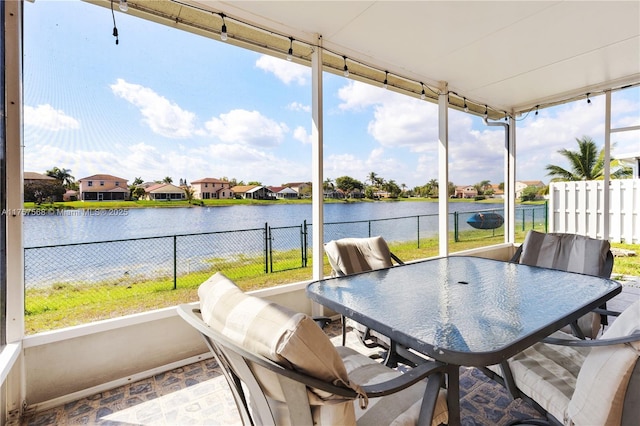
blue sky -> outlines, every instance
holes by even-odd
[[[131,17],[115,8],[120,44],[115,46],[111,10],[77,1],[39,0],[25,3],[25,67],[24,80],[25,146],[24,171],[44,172],[54,166],[68,168],[77,179],[99,173],[113,174],[131,181],[137,176],[149,181],[172,177],[175,183],[209,177],[256,181],[269,185],[311,180],[311,72],[307,67]],[[437,178],[437,105],[325,73],[324,82],[324,177],[332,179],[347,175],[364,182],[370,172],[411,188]],[[518,180],[549,180],[544,167],[549,163],[568,166],[557,152],[561,148],[576,149],[575,138],[590,135],[601,147],[604,143],[604,96],[591,96],[591,105],[583,100],[518,117]],[[503,182],[503,130],[483,125],[481,118],[450,110],[450,180],[459,186],[483,181]],[[640,125],[640,88],[634,88],[613,94],[613,127]],[[613,134],[612,141],[616,143],[613,155],[640,151],[640,131]]]

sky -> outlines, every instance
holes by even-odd
[[[307,67],[132,17],[116,9],[115,16],[120,42],[116,46],[111,11],[76,0],[39,0],[25,3],[24,46],[24,171],[43,173],[54,167],[69,169],[76,180],[96,174],[109,174],[132,181],[138,176],[144,181],[162,180],[169,175],[175,183],[213,177],[278,186],[288,182],[311,181],[311,70]],[[324,177],[333,180],[344,175],[365,182],[371,173],[411,189],[438,178],[437,105],[335,75],[324,73]],[[604,144],[604,96],[592,96],[590,105],[584,99],[517,118],[517,180],[551,180],[544,167],[549,164],[570,167],[558,151],[563,148],[577,150],[576,138],[590,136],[601,148]],[[458,185],[469,185],[487,180],[495,184],[503,182],[503,156],[504,132],[501,127],[487,127],[479,117],[450,109],[449,119],[450,181]],[[613,128],[640,125],[640,87],[613,93]],[[640,151],[640,131],[613,134],[613,156]]]

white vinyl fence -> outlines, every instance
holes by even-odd
[[[604,181],[557,182],[551,183],[549,191],[549,232],[573,233],[588,236],[594,238],[607,239],[612,242],[622,242],[630,244],[640,244],[640,179],[617,179],[610,181],[609,230],[609,236],[603,236],[604,228]]]

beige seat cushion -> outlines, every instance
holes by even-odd
[[[509,364],[517,387],[526,395],[536,401],[539,405],[556,418],[561,421],[565,418],[566,410],[575,389],[578,375],[583,362],[590,350],[589,348],[577,348],[539,343],[526,349],[509,360]],[[556,332],[551,337],[566,339],[577,339],[573,336],[562,332]]]
[[[532,346],[509,360],[516,386],[558,420],[565,423],[571,421],[576,425],[599,425],[620,424],[624,398],[632,371],[640,355],[640,341],[634,343],[591,348],[563,346],[539,343]],[[640,329],[640,299],[624,311],[604,333],[602,339],[626,336]],[[562,332],[555,332],[552,337],[578,340],[574,337]]]
[[[327,336],[310,317],[265,300],[245,294],[231,281],[221,273],[217,273],[199,287],[199,294],[203,321],[249,351],[255,352],[280,364],[323,380],[359,391],[359,385],[380,382],[400,374],[351,349],[340,347],[338,351]],[[358,400],[345,400],[340,397],[315,390],[308,392],[315,424],[338,425],[356,424],[356,406],[361,424],[414,424],[418,417],[424,385],[415,385],[398,393],[380,398],[372,398],[364,411],[360,409]],[[278,407],[278,424],[288,425],[287,405],[283,404],[284,398],[274,373],[262,370],[257,374],[261,383],[266,389],[265,393]],[[446,421],[448,415],[445,394],[440,394],[433,425]],[[383,423],[376,420],[385,418]]]
[[[346,238],[327,242],[324,247],[327,257],[335,275],[340,276],[367,271],[391,267],[393,265],[389,248],[384,239],[379,236],[367,238]]]
[[[594,239],[580,235],[568,234],[541,233],[536,231],[529,231],[523,243],[523,249],[519,263],[528,265],[544,267],[597,276],[603,276],[604,267],[610,246],[609,241]]]
[[[426,385],[425,381],[397,393],[380,398],[371,398],[367,408],[363,410],[355,402],[355,411],[358,424],[369,425],[414,425],[418,418]],[[351,380],[362,385],[374,384],[389,380],[402,374],[398,371],[389,368],[348,347],[338,346],[337,350],[344,362]],[[448,420],[448,413],[446,399],[446,391],[441,389],[436,405],[432,425],[446,424]]]
[[[342,360],[326,335],[310,317],[257,297],[247,295],[222,273],[217,273],[200,286],[199,291],[202,318],[208,325],[247,350],[261,355],[288,368],[296,370],[333,384],[359,390],[356,384],[351,383]],[[341,424],[351,424],[355,423],[351,400],[314,389],[308,391],[310,403],[314,406],[313,418],[322,417]],[[274,373],[262,372],[260,380],[266,389],[265,393],[275,401],[284,401],[283,392]],[[288,421],[287,407],[283,405],[280,409],[280,422],[285,425]]]
[[[568,408],[569,417],[578,425],[583,424],[620,424],[624,399],[631,375],[640,355],[640,342],[636,341],[628,344],[599,347],[594,347],[583,363],[582,368],[578,376],[574,394]],[[640,299],[624,311],[607,329],[603,335],[603,339],[628,336],[636,331],[640,331]]]
[[[608,278],[605,265],[610,247],[609,241],[595,239],[580,235],[571,234],[541,233],[533,230],[528,232],[523,245],[523,249],[519,263],[529,265],[562,270],[596,276],[602,276]],[[578,325],[585,336],[596,339],[601,323],[600,314],[590,313],[578,319]],[[569,326],[562,331],[571,332]]]

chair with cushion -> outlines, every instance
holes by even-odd
[[[364,238],[345,238],[331,241],[325,244],[324,249],[332,269],[332,276],[341,276],[387,268],[394,266],[394,261],[398,264],[405,264],[396,255],[391,252],[385,240],[380,236]],[[388,337],[363,325],[342,316],[342,346],[346,345],[347,334],[346,329],[349,325],[362,344],[369,348],[380,347],[386,351],[386,357],[385,364],[392,367],[396,366],[398,361],[412,365],[420,361],[416,358],[411,361],[407,359],[411,354],[397,347],[393,341]],[[405,356],[400,356],[397,351],[402,351]]]
[[[334,347],[327,336],[309,316],[257,297],[245,294],[222,273],[217,273],[199,287],[200,307],[180,305],[177,312],[201,334],[222,370],[231,390],[244,425],[281,425],[428,424],[437,425],[448,422],[446,392],[441,386],[447,366],[434,362],[426,363],[403,374],[374,361],[346,347]]]
[[[523,397],[533,402],[536,407],[547,416],[549,424],[594,425],[637,425],[640,418],[640,319],[640,299],[624,311],[607,329],[601,338],[596,340],[582,340],[560,331],[508,360],[515,384]],[[524,421],[523,424],[542,424],[538,421]]]
[[[523,243],[510,261],[528,265],[562,270],[607,278],[610,277],[614,261],[609,242],[575,234],[551,233],[541,233],[533,230],[528,232]],[[596,338],[601,327],[607,324],[607,315],[614,315],[618,313],[606,311],[606,306],[602,306],[600,310],[592,312],[580,318],[577,323],[572,325],[572,330],[575,335],[582,338],[586,337]],[[601,313],[607,314],[601,317]]]

